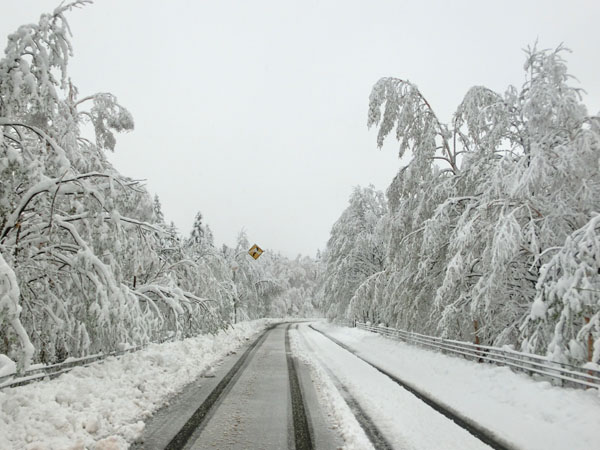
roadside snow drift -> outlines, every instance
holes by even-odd
[[[360,356],[391,373],[456,411],[498,434],[518,448],[546,450],[587,450],[600,448],[598,441],[598,431],[600,427],[600,396],[597,388],[588,390],[556,387],[545,381],[537,381],[526,375],[512,372],[509,368],[477,363],[388,339],[372,333],[352,328],[343,328],[320,322],[314,326],[354,349]]]
[[[144,420],[187,384],[206,371],[210,371],[224,356],[237,349],[259,331],[265,328],[267,320],[259,320],[239,324],[214,336],[206,335],[175,342],[153,344],[141,351],[107,359],[103,362],[75,369],[55,379],[0,391],[0,445],[1,449],[52,450],[76,449],[113,450],[125,449],[144,430]]]

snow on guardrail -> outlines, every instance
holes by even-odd
[[[102,353],[76,358],[70,358],[62,362],[48,365],[40,364],[34,365],[22,374],[18,374],[14,372],[6,375],[0,376],[0,390],[10,387],[15,387],[24,385],[41,380],[54,378],[71,370],[76,367],[84,367],[96,362],[100,362],[109,357],[115,357],[140,350],[151,344],[160,344],[174,340],[174,335],[170,335],[156,341],[141,345],[131,346],[121,350],[117,350],[107,353]]]
[[[131,352],[139,350],[146,346],[136,346],[120,351],[115,351],[105,354],[99,354],[85,357],[69,359],[63,362],[49,365],[36,364],[31,368],[21,375],[14,373],[0,377],[0,389],[20,386],[48,378],[54,378],[71,370],[76,367],[86,366],[93,363],[101,361],[111,356],[119,356]]]
[[[577,367],[569,364],[551,361],[544,357],[539,355],[524,353],[509,349],[488,346],[430,336],[383,326],[376,326],[356,321],[356,327],[368,331],[376,333],[389,338],[440,350],[445,353],[456,354],[480,362],[486,362],[509,367],[513,370],[552,379],[562,386],[570,385],[578,387],[593,388],[600,388],[600,371],[594,369]]]
[[[40,364],[36,364],[22,374],[13,373],[6,375],[0,377],[0,389],[21,386],[48,378],[54,378],[75,368],[87,366],[93,363],[100,362],[109,357],[114,357],[139,350],[150,344],[142,345],[132,346],[122,350],[115,351],[77,358],[70,358],[62,362],[48,365]],[[172,336],[156,342],[161,343],[171,340]]]

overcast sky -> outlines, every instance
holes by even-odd
[[[554,47],[563,42],[574,51],[568,58],[570,71],[588,93],[584,100],[592,113],[600,112],[600,39],[597,28],[600,18],[599,0],[543,1],[400,1],[304,0],[300,1],[100,0],[69,15],[75,54],[69,72],[82,97],[95,92],[111,92],[135,115],[136,131],[120,136],[112,160],[122,174],[147,180],[148,190],[159,195],[166,218],[188,234],[197,211],[201,211],[219,243],[234,244],[237,233],[244,227],[251,241],[293,257],[298,253],[314,256],[317,248],[324,248],[332,225],[345,207],[353,186],[373,184],[384,191],[400,166],[394,141],[378,151],[373,130],[366,130],[367,101],[372,85],[382,76],[404,77],[417,84],[441,119],[447,122],[469,87],[481,84],[502,93],[508,84],[521,85],[524,80],[522,49],[538,39],[541,47]],[[42,12],[51,11],[59,2],[55,0],[1,0],[0,33],[3,40],[22,23],[36,22]]]

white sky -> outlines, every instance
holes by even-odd
[[[378,152],[374,132],[365,128],[369,90],[381,76],[396,76],[415,81],[443,121],[448,121],[469,87],[481,84],[503,93],[508,84],[522,85],[523,48],[539,39],[540,47],[554,47],[563,41],[573,52],[568,58],[570,71],[588,93],[584,100],[592,113],[600,112],[600,40],[597,27],[600,22],[599,0],[544,1],[392,1],[256,0],[252,1],[156,0],[99,0],[69,15],[75,53],[69,71],[82,96],[101,91],[113,93],[135,115],[136,131],[118,137],[116,152],[111,159],[122,174],[147,180],[148,190],[160,196],[166,218],[188,234],[197,211],[201,210],[218,243],[232,244],[243,226],[253,242],[293,257],[299,252],[313,256],[318,248],[324,248],[331,226],[345,207],[353,186],[372,184],[383,191],[400,167],[393,141]],[[51,11],[59,2],[55,0],[1,0],[0,33],[2,40],[23,23],[36,22],[42,12]]]

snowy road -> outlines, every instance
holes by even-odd
[[[222,364],[213,377],[191,386],[153,423],[149,423],[143,441],[135,448],[200,450],[205,449],[318,449],[342,448],[363,450],[368,448],[413,450],[422,449],[490,449],[486,444],[428,405],[375,368],[306,323],[298,324],[282,324],[264,332],[260,337]]]
[[[436,411],[373,367],[311,328],[306,324],[301,324],[292,335],[296,345],[296,351],[315,366],[322,368],[326,375],[333,383],[365,432],[375,448],[411,449],[489,449],[490,447],[453,422]],[[361,448],[358,443],[355,448]]]
[[[258,321],[239,324],[214,336],[199,336],[181,341],[150,345],[142,350],[72,370],[58,378],[0,391],[0,449],[55,450],[82,448],[101,450],[135,450],[202,448],[297,448],[364,450],[372,448],[417,449],[460,449],[487,448],[484,444],[398,385],[394,376],[451,409],[455,414],[489,431],[508,448],[535,450],[588,450],[597,447],[597,431],[600,424],[600,398],[597,390],[560,388],[499,366],[479,364],[395,341],[365,331],[331,325],[324,322],[283,324],[264,331],[270,322]]]
[[[186,447],[193,450],[210,449],[239,449],[252,448],[277,449],[288,448],[288,429],[293,429],[294,425],[287,414],[291,404],[291,398],[284,340],[285,328],[281,325],[269,333],[235,383],[198,435],[193,444]],[[289,438],[294,438],[291,432]]]
[[[134,447],[147,450],[156,449],[286,449],[340,448],[341,440],[336,433],[333,421],[324,414],[309,374],[309,367],[292,356],[289,341],[289,325],[281,324],[266,331],[256,340],[236,355],[226,360],[212,377],[190,386],[164,411],[158,413],[155,420],[149,424],[145,434]]]

